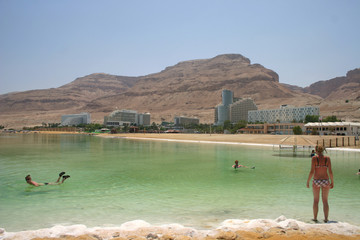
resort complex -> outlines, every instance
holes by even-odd
[[[233,98],[233,92],[229,90],[222,90],[222,102],[215,107],[214,122],[215,125],[222,125],[226,121],[230,121],[231,123],[235,123],[241,121],[246,121],[250,123],[283,123],[300,122],[304,121],[307,115],[320,115],[319,107],[310,106],[296,107],[289,105],[281,105],[280,109],[258,110],[257,106],[253,100],[249,98]]]
[[[360,123],[348,122],[310,122],[306,118],[310,116],[318,117],[321,121],[319,106],[305,106],[297,107],[290,105],[281,105],[279,109],[265,109],[259,110],[253,99],[247,98],[235,98],[232,91],[224,89],[221,96],[223,101],[214,107],[214,127],[221,127],[227,122],[233,126],[239,123],[246,124],[232,132],[250,134],[293,135],[295,127],[302,134],[355,136],[357,139],[360,134]],[[158,127],[156,123],[151,123],[151,114],[147,112],[143,113],[139,113],[134,110],[122,109],[124,110],[116,110],[104,117],[103,125],[107,131],[111,131],[105,127],[114,128],[122,128],[125,126],[130,126],[130,132],[138,132],[140,126],[147,127],[155,126],[155,130],[159,132],[161,127],[166,132],[180,132],[187,133],[198,132],[194,127],[200,124],[200,119],[195,117],[181,116],[174,116],[174,122],[162,122]],[[73,127],[83,124],[91,124],[90,113],[82,113],[78,114],[62,115],[60,127],[68,126]]]

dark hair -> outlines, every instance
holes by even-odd
[[[30,175],[27,175],[25,178],[26,182],[30,177]]]

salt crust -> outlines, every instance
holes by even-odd
[[[158,226],[154,226],[142,220],[138,220],[127,222],[118,227],[97,227],[89,228],[84,225],[74,225],[68,226],[58,225],[48,228],[36,230],[15,232],[8,232],[0,228],[0,240],[13,240],[39,238],[44,238],[48,237],[57,238],[67,235],[74,236],[78,236],[87,234],[92,235],[96,235],[104,239],[111,239],[115,237],[126,237],[131,235],[146,236],[154,235],[161,236],[168,235],[177,236],[186,236],[192,238],[204,238],[207,236],[214,236],[220,231],[263,231],[265,232],[271,229],[276,228],[285,232],[289,230],[296,230],[305,233],[313,231],[326,234],[353,235],[360,234],[360,227],[341,222],[335,222],[324,224],[305,223],[292,219],[288,219],[284,216],[281,216],[276,219],[261,219],[249,220],[229,219],[224,221],[218,228],[209,230],[199,230],[192,228],[183,226],[179,224],[170,224]]]

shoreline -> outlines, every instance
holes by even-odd
[[[325,135],[327,136],[311,135],[280,135],[258,134],[199,134],[175,133],[177,134],[169,133],[118,133],[114,134],[106,133],[95,133],[73,132],[42,131],[41,131],[36,132],[22,133],[23,134],[74,134],[87,135],[108,138],[116,138],[140,140],[155,140],[160,141],[196,143],[228,144],[236,145],[257,146],[264,146],[268,147],[281,146],[287,147],[295,145],[299,148],[303,148],[314,149],[317,143],[323,144],[321,143],[337,137],[339,138],[345,136],[333,136]],[[350,146],[326,147],[327,150],[356,151],[360,151],[360,143],[358,140],[356,146]]]
[[[95,136],[107,138],[116,138],[140,140],[150,140],[174,142],[195,143],[218,144],[243,145],[246,146],[258,146],[273,147],[277,146],[290,147],[297,145],[296,147],[310,150],[315,148],[317,141],[321,141],[324,139],[329,139],[333,137],[329,136],[323,136],[301,135],[297,136],[293,135],[279,135],[257,134],[237,134],[233,135],[219,134],[173,134],[163,133],[159,134],[129,133],[124,134],[100,134]],[[352,146],[350,147],[341,147],[327,148],[327,150],[333,151],[335,150],[360,152],[360,146]]]

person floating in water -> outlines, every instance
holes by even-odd
[[[249,167],[243,165],[239,165],[239,161],[237,160],[235,160],[235,163],[232,167],[235,169],[243,167],[246,168],[250,168],[250,167]],[[252,170],[253,169],[256,167],[251,167]]]
[[[65,172],[61,172],[59,175],[59,176],[56,182],[44,183],[38,183],[32,180],[31,176],[29,175],[26,176],[25,179],[28,184],[38,187],[38,186],[51,185],[59,185],[63,183],[67,178],[71,178],[70,177],[69,175],[65,175],[64,176]],[[62,177],[62,181],[60,182],[61,177]]]
[[[323,155],[324,147],[322,146],[317,146],[316,150],[317,156],[312,157],[311,169],[308,177],[306,186],[309,188],[309,184],[312,177],[313,177],[313,182],[312,186],[314,199],[313,204],[313,212],[314,218],[312,219],[314,222],[318,222],[317,218],[318,212],[318,206],[320,195],[320,189],[322,192],[322,197],[324,216],[325,217],[324,222],[328,222],[329,208],[328,202],[328,198],[329,190],[334,187],[334,181],[332,169],[331,164],[330,157]]]
[[[312,150],[311,154],[311,158],[312,157],[316,155],[315,150]]]

